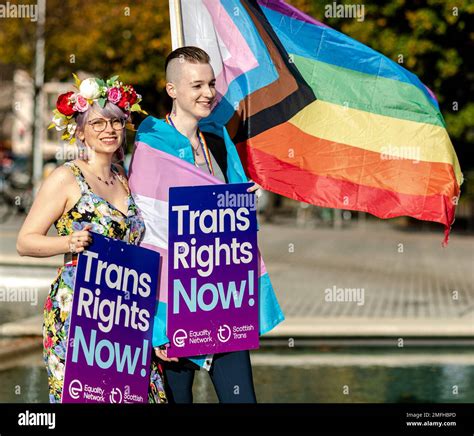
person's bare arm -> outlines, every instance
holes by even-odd
[[[75,181],[73,176],[68,168],[64,167],[59,167],[44,181],[35,199],[31,209],[23,224],[18,236],[16,246],[19,256],[47,257],[65,253],[70,251],[71,235],[67,236],[45,236],[51,226],[63,213],[69,196],[71,192],[71,186]],[[74,236],[81,236],[84,242],[75,242],[75,252],[82,251],[87,241],[90,237],[89,233],[85,230],[80,232],[74,232]]]

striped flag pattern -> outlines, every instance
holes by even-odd
[[[209,52],[216,76],[219,101],[211,116],[201,121],[200,129],[218,134],[224,125],[235,144],[248,175],[265,189],[298,200],[321,206],[367,212],[381,218],[404,216],[441,223],[445,226],[445,244],[452,224],[462,181],[462,173],[435,96],[416,76],[382,54],[319,22],[281,0],[186,0],[182,8],[185,45],[196,45]]]
[[[168,297],[168,203],[170,187],[211,185],[223,183],[218,179],[205,173],[194,165],[192,150],[189,140],[164,121],[150,116],[143,121],[138,129],[133,156],[129,171],[129,185],[133,196],[145,221],[146,229],[144,238],[139,245],[159,252],[161,257],[157,312],[154,322],[152,346],[158,346],[169,342],[166,332],[166,321]],[[260,258],[259,284],[259,313],[260,335],[264,334],[272,329],[284,319],[263,261]],[[248,182],[234,146],[224,128],[220,135],[224,137],[227,153],[227,176],[230,183]],[[205,356],[195,356],[190,359],[205,368]]]

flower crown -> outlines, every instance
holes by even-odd
[[[129,119],[130,112],[139,112],[147,114],[139,105],[142,99],[141,95],[137,94],[132,85],[126,85],[118,80],[118,76],[114,76],[105,81],[99,78],[88,78],[82,81],[74,73],[73,75],[78,92],[71,91],[60,95],[57,100],[56,107],[53,111],[54,115],[48,129],[55,127],[58,131],[65,130],[61,136],[61,140],[67,141],[72,145],[75,141],[75,133],[77,125],[74,117],[79,113],[87,111],[95,101],[103,108],[107,102],[113,103],[122,109]],[[133,130],[133,125],[128,121],[126,127]]]

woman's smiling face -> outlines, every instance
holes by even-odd
[[[104,117],[103,115],[93,110],[92,109],[88,117],[88,121],[85,123],[83,131],[78,134],[79,138],[96,153],[102,153],[113,154],[122,145],[124,134],[124,129],[122,119],[117,117],[111,118]]]

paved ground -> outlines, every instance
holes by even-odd
[[[447,335],[474,336],[474,237],[453,235],[447,248],[441,248],[442,233],[418,233],[392,229],[386,222],[368,223],[363,229],[355,226],[341,230],[286,227],[263,225],[259,237],[264,257],[273,282],[287,317],[292,322],[281,326],[280,331],[290,334],[306,327],[307,334],[324,335],[373,335]],[[346,297],[364,295],[356,301],[327,301],[327,296],[334,297],[334,290],[352,289],[352,293],[345,293]]]
[[[434,233],[408,233],[374,225],[364,230],[355,228],[336,231],[330,230],[283,228],[276,226],[263,226],[259,238],[268,269],[288,316],[310,317],[317,316],[347,316],[421,318],[452,318],[465,317],[474,313],[474,238],[452,236],[447,248],[441,248],[442,235]],[[325,302],[325,289],[334,287],[364,289],[365,301],[362,305]]]
[[[474,337],[474,236],[452,235],[447,249],[441,247],[442,229],[437,233],[421,233],[396,230],[386,222],[369,222],[362,228],[355,225],[337,230],[325,228],[301,228],[288,221],[277,224],[262,224],[259,236],[260,249],[287,320],[270,334],[285,337],[298,336],[441,336]],[[0,322],[15,321],[2,329],[2,333],[25,331],[25,325],[35,329],[40,320],[18,323],[19,319],[41,314],[41,308],[50,283],[54,278],[59,259],[30,259],[17,256],[15,250],[15,239],[21,220],[17,219],[0,227],[2,242],[0,254],[0,287],[21,287],[38,289],[38,306],[33,306],[31,301],[21,303],[0,303]]]

